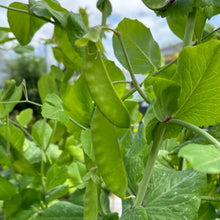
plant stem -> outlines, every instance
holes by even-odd
[[[192,130],[197,133],[204,137],[205,139],[209,141],[209,143],[214,145],[219,148],[220,148],[220,142],[219,142],[212,136],[207,132],[204,130],[190,123],[176,119],[173,119],[169,120],[169,123],[177,124]]]
[[[52,140],[52,139],[54,136],[56,129],[57,125],[57,121],[55,119],[54,124],[54,126],[49,140],[44,150],[46,152]]]
[[[7,143],[6,148],[7,150],[6,151],[9,156],[10,154],[10,130],[9,119],[9,115],[7,115],[6,120],[6,124],[7,128],[6,126],[7,140],[7,142],[6,145]]]
[[[219,27],[212,32],[207,35],[203,38],[202,37],[202,41],[203,41],[212,35],[220,30],[220,27]]]
[[[135,201],[134,206],[140,206],[142,203],[144,199],[145,194],[147,190],[148,185],[153,169],[161,144],[166,128],[166,122],[160,122],[158,126],[156,134],[154,140],[153,144],[152,149],[148,158],[148,159],[144,172],[143,177],[141,181],[138,189],[137,196]]]
[[[129,58],[125,47],[123,39],[120,32],[119,31],[117,31],[113,33],[116,33],[116,36],[118,36],[125,58],[128,68],[131,78],[133,82],[134,87],[135,87],[138,92],[147,103],[150,103],[150,101],[147,95],[143,92],[136,79],[134,75],[134,72]]]
[[[85,130],[89,129],[85,127],[71,118],[70,117],[70,121],[74,123],[76,125],[84,130]]]
[[[185,46],[190,46],[192,41],[194,32],[196,16],[196,8],[193,8],[193,11],[189,13],[186,25],[184,38],[183,43],[183,48],[187,47]]]
[[[113,81],[112,84],[132,84],[132,81],[125,81],[121,80],[123,81]]]
[[[35,105],[39,107],[42,107],[42,105],[38,103],[28,100],[22,100],[20,101],[8,101],[0,102],[0,104],[8,104],[17,103],[15,104],[22,103],[29,103]]]
[[[11,10],[17,12],[26,14],[37,17],[38,18],[45,21],[50,23],[55,24],[55,22],[51,20],[44,17],[41,17],[34,14],[27,10],[24,10],[15,8],[9,7],[2,5],[0,5],[1,8],[6,8],[4,9]]]

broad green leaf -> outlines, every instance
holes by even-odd
[[[67,22],[68,12],[67,10],[61,7],[59,3],[51,0],[47,0],[43,1],[37,1],[32,4],[31,5],[31,11],[36,15],[40,17],[53,17],[55,21],[62,25],[62,27],[66,27]]]
[[[177,71],[173,79],[180,85],[182,89],[178,101],[178,109],[173,115],[175,118],[192,123],[198,126],[203,126],[214,125],[216,121],[220,121],[220,77],[220,45],[219,41],[215,40],[211,40],[207,42],[194,47],[186,47],[180,54],[178,60],[178,64]]]
[[[50,161],[53,160],[53,161],[57,161],[57,160],[60,156],[62,154],[62,150],[60,150],[58,146],[54,144],[50,144],[46,152],[46,154]]]
[[[142,0],[142,1],[147,7],[152,9],[155,10],[162,9],[168,6],[171,2],[170,0],[153,0],[155,1],[149,0]]]
[[[21,195],[22,194],[15,194],[15,195],[10,198],[12,199],[6,200],[4,201],[3,208],[3,213],[8,216],[11,216],[16,213],[19,209],[21,205],[22,200]]]
[[[20,112],[19,115],[16,116],[16,120],[23,126],[27,126],[32,119],[33,115],[33,110],[29,108],[27,109],[26,109]]]
[[[197,6],[203,6],[201,7],[207,6],[211,6],[220,7],[220,2],[217,0],[197,0],[196,3]]]
[[[98,195],[97,184],[91,179],[90,179],[87,184],[86,189],[84,203],[84,220],[92,220],[92,219],[96,220],[98,216]]]
[[[23,88],[22,83],[20,86],[16,87],[15,86],[15,81],[11,80],[7,82],[6,82],[5,86],[0,90],[0,119],[5,118],[13,109],[17,103],[16,102],[20,100],[22,96],[22,90]],[[6,102],[8,101],[9,103],[3,103],[1,105],[1,102]],[[13,102],[11,103],[9,102]]]
[[[150,30],[137,20],[132,20],[125,17],[119,24],[116,29],[120,32],[122,37],[132,66],[135,73],[141,73],[154,72],[159,68],[161,64],[161,60],[160,49],[157,43],[154,41]],[[113,38],[113,44],[114,52],[116,57],[123,66],[128,70],[128,67],[118,37],[114,35]]]
[[[89,93],[84,76],[80,76],[74,83],[73,85],[68,88],[63,98],[63,102],[65,106],[67,109],[67,114],[74,120],[86,127],[89,127],[91,118],[92,116],[93,108],[94,104],[92,103],[92,99]]]
[[[11,31],[12,31],[16,38],[22,46],[23,46],[29,43],[32,39],[35,33],[40,27],[46,23],[45,21],[29,14],[17,12],[17,11],[12,10],[8,10],[7,14],[8,20],[8,22],[10,26]],[[29,9],[28,5],[18,2],[14,2],[10,4],[9,7],[26,11],[28,13]]]
[[[91,130],[89,129],[85,130],[83,130],[81,134],[81,138],[82,146],[83,150],[92,161],[95,161],[95,157],[92,145]]]
[[[63,197],[61,196],[65,196],[68,193],[69,187],[68,185],[60,185],[56,187],[49,191],[49,193],[47,194],[45,199],[47,203],[49,203],[54,200]]]
[[[66,180],[68,175],[67,172],[67,168],[65,167],[60,167],[55,164],[51,166],[47,172],[46,177],[46,186],[48,190],[50,190],[59,185],[62,185]]]
[[[201,205],[199,210],[198,213],[199,218],[197,219],[202,220],[207,220],[207,219],[211,220],[215,220],[217,216],[216,217],[216,212],[215,207],[211,204],[207,202],[203,202]]]
[[[68,37],[68,36],[67,32],[62,29],[61,27],[57,26],[55,26],[54,33],[56,40],[57,43],[60,49],[63,53],[63,57],[67,60],[68,60],[69,65],[74,68],[77,72],[80,72],[80,70],[82,63],[82,58],[81,56],[75,49],[72,45]]]
[[[38,120],[33,126],[32,128],[32,132],[31,132],[34,139],[37,143],[39,148],[45,149],[50,139],[52,133],[52,129],[51,128],[46,121],[47,120]]]
[[[24,154],[23,154],[24,156],[31,164],[40,163],[42,159],[42,153],[40,148],[36,146],[36,144],[35,143],[28,140],[26,140],[25,143],[28,146],[25,146]]]
[[[194,169],[203,172],[211,174],[215,174],[220,173],[220,165],[219,167],[220,161],[220,149],[217,148],[213,145],[207,145],[193,144],[189,144],[180,149],[178,156],[183,157],[188,160]]]
[[[16,189],[12,183],[11,183],[6,179],[0,176],[0,200],[8,200],[12,198],[12,195],[13,197],[16,193]]]
[[[11,162],[11,159],[6,150],[5,147],[0,144],[0,163],[2,166],[3,167],[5,166],[3,165],[10,166]],[[0,141],[1,143],[1,139]]]
[[[82,56],[83,52],[83,48],[79,47],[78,48],[75,44],[76,40],[80,39],[82,37],[88,32],[87,28],[84,23],[83,18],[81,14],[77,13],[70,12],[69,17],[68,15],[67,29],[67,33],[69,40],[70,41],[72,45],[78,53]]]
[[[149,220],[169,220],[173,219],[177,220],[190,219],[194,218],[198,210],[200,205],[201,195],[203,191],[206,186],[206,175],[192,170],[181,171],[177,171],[173,170],[163,167],[155,167],[149,184],[149,187],[145,196],[144,203],[145,207]]]
[[[13,216],[13,219],[18,220],[22,219],[23,220],[30,220],[34,219],[32,220],[39,219],[37,218],[38,214],[39,213],[36,213],[41,211],[41,209],[40,205],[32,205],[31,207],[27,209],[23,208],[19,208],[18,213],[17,211],[16,215]]]
[[[57,94],[58,92],[58,90],[55,79],[51,75],[47,74],[45,74],[39,79],[38,84],[38,88],[40,96],[42,103],[46,102],[45,101],[45,97],[47,96],[47,94],[53,93]]]
[[[153,97],[154,96],[152,100],[152,106],[154,114],[159,121],[163,121],[167,118],[171,116],[177,109],[178,108],[177,101],[178,98],[180,93],[180,86],[175,82],[171,80],[163,78],[157,77],[152,77],[150,76],[145,79],[144,84],[145,87],[147,92],[150,90],[151,95],[154,94]]]
[[[195,0],[174,0],[176,1],[170,0],[171,4],[166,7],[165,9],[159,10],[156,11],[157,15],[159,15],[163,17],[171,16],[174,17],[180,17],[186,15],[187,15],[191,12],[194,5]]]
[[[64,123],[68,122],[69,118],[69,117],[66,113],[64,108],[62,99],[58,96],[56,94],[52,93],[53,94],[48,94],[45,98],[45,102],[42,107],[42,115],[43,117],[59,121],[63,123]]]
[[[69,196],[68,201],[76,205],[80,206],[84,206],[85,189],[86,188],[80,189],[78,188]]]
[[[63,201],[59,201],[61,202],[58,202],[49,207],[42,212],[41,216],[39,216],[39,220],[55,220],[53,219],[60,220],[76,220],[83,219],[83,207],[73,204],[69,202]]]
[[[21,193],[22,201],[21,208],[26,209],[27,209],[32,205],[37,203],[40,204],[41,198],[41,192],[36,189],[28,188],[24,189]]]
[[[123,209],[122,215],[120,219],[121,220],[148,220],[148,217],[144,207],[141,206],[131,207],[128,206],[124,211]]]
[[[85,165],[79,162],[72,162],[68,167],[68,174],[73,184],[76,185],[83,183],[83,176],[84,176],[86,172],[86,168]]]
[[[12,147],[18,152],[22,153],[23,151],[23,146],[25,137],[23,132],[18,128],[13,125],[14,124],[9,123],[9,129],[7,129],[7,125],[4,126],[0,128],[0,137],[2,137],[7,141],[8,140],[11,147]],[[6,147],[6,141],[5,143],[4,143]]]

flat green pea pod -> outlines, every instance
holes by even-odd
[[[91,179],[89,179],[86,188],[84,204],[84,220],[97,220],[98,218],[98,197],[97,186],[95,182]]]
[[[165,8],[171,4],[171,3],[175,1],[176,0],[142,0],[145,5],[149,8],[155,10],[160,10]]]
[[[122,158],[120,152],[118,141],[115,133],[115,129],[114,125],[107,120],[101,112],[97,108],[94,113],[91,126],[92,138],[92,142],[96,160],[97,165],[103,179],[107,186],[114,194],[123,199],[127,198],[126,197],[126,192],[128,183],[127,182],[127,178]]]
[[[115,125],[119,127],[126,128],[130,126],[130,120],[128,111],[124,104],[119,97],[116,92],[111,82],[106,66],[102,60],[101,55],[96,46],[96,44],[90,41],[86,47],[85,54],[83,62],[83,72],[85,75],[89,90],[95,102],[101,111],[105,116],[109,120]]]

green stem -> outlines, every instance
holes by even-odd
[[[29,11],[15,8],[9,7],[2,5],[0,5],[1,8],[5,8],[5,9],[21,13],[27,14],[33,16],[34,16],[47,22],[49,22],[53,24],[55,24],[55,22],[50,20],[51,19],[44,18],[46,17],[41,17],[34,14]]]
[[[137,196],[135,201],[134,206],[140,206],[142,203],[144,199],[145,194],[147,190],[148,185],[153,169],[161,144],[166,128],[166,123],[164,122],[160,122],[158,126],[156,134],[154,140],[153,144],[152,149],[148,158],[148,159],[144,172],[143,177],[141,181],[138,189]]]
[[[203,41],[210,37],[212,35],[220,30],[220,27],[219,27],[212,32],[205,36],[202,40]]]
[[[28,100],[22,100],[20,101],[8,101],[0,102],[0,104],[8,104],[17,103],[15,104],[22,103],[29,103],[35,105],[39,107],[42,107],[42,105],[38,103]]]
[[[185,46],[190,46],[192,41],[194,32],[196,16],[196,8],[193,8],[193,11],[189,13],[186,25],[185,33],[183,43],[183,48],[187,47]]]
[[[132,81],[113,81],[112,84],[132,84]]]
[[[54,121],[54,126],[49,140],[44,150],[46,152],[52,140],[52,139],[54,136],[56,129],[57,125],[57,121]]]
[[[209,141],[209,143],[214,145],[219,148],[220,148],[220,142],[219,142],[212,136],[204,130],[190,123],[176,119],[172,119],[168,122],[170,123],[177,124],[192,130],[202,136],[207,140]]]
[[[156,76],[157,75],[168,68],[169,67],[177,61],[177,58],[171,61],[171,62],[166,65],[165,65],[156,72],[153,74],[152,75],[152,76]]]
[[[7,135],[7,142],[6,145],[7,143],[6,147],[7,151],[6,149],[8,155],[10,155],[10,130],[9,119],[9,115],[7,115],[6,119],[6,123],[7,129],[6,127],[7,131],[6,129]]]
[[[138,92],[147,103],[150,103],[150,101],[147,95],[144,93],[139,85],[139,84],[136,79],[134,73],[130,60],[127,53],[126,48],[124,44],[124,42],[120,32],[118,31],[116,31],[116,35],[118,36],[124,55],[128,68],[131,78],[133,82],[134,87],[135,87]]]
[[[76,121],[71,118],[70,119],[71,123],[72,122],[76,125],[84,130],[85,130],[89,129],[85,127]]]

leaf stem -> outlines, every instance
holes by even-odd
[[[177,124],[192,130],[197,133],[204,137],[207,140],[212,144],[219,148],[220,148],[220,142],[217,141],[219,140],[217,140],[207,132],[204,130],[192,124],[181,120],[176,119],[173,119],[169,120],[169,123]]]
[[[212,197],[206,196],[202,196],[201,199],[203,200],[216,202],[220,202],[220,197]]]
[[[147,103],[150,103],[150,101],[148,97],[143,91],[139,85],[139,84],[136,79],[134,73],[131,63],[126,50],[123,39],[120,32],[119,31],[117,31],[113,33],[116,33],[116,36],[118,36],[124,55],[128,68],[131,78],[133,82],[134,87],[135,87],[138,92]]]
[[[9,119],[9,115],[7,115],[6,120],[6,124],[7,128],[6,126],[7,131],[6,129],[7,137],[7,144],[6,142],[7,146],[6,144],[7,154],[10,155],[10,130]]]
[[[113,81],[112,84],[132,84],[132,81],[125,81],[121,80],[123,81]]]
[[[27,10],[24,10],[15,8],[2,5],[0,5],[1,8],[6,8],[4,9],[11,10],[17,12],[26,14],[37,17],[38,18],[50,23],[55,24],[57,24],[55,22],[51,20],[44,17],[41,17],[34,14]]]
[[[70,121],[74,123],[76,125],[84,130],[85,130],[89,129],[85,127],[76,121],[74,119],[70,118]]]
[[[194,32],[196,17],[196,8],[193,8],[193,11],[189,13],[186,25],[184,38],[183,43],[183,48],[187,47],[185,46],[190,46],[192,41]]]
[[[145,194],[147,190],[148,185],[153,169],[161,144],[166,128],[166,122],[160,122],[157,129],[153,144],[152,149],[148,158],[148,159],[144,172],[143,177],[141,181],[138,189],[137,196],[135,201],[134,206],[140,206],[142,203],[144,199]]]

